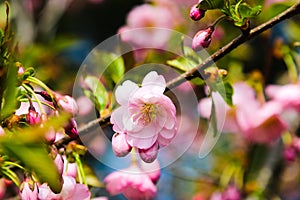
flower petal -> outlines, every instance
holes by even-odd
[[[138,132],[133,132],[135,133],[129,132],[127,132],[127,142],[128,142],[130,146],[136,147],[141,149],[145,149],[149,148],[154,144],[156,140],[158,135],[156,129],[156,127],[151,125],[145,127],[141,130]]]
[[[129,80],[127,80],[123,82],[122,85],[118,86],[115,92],[116,100],[120,105],[124,105],[125,106],[127,105],[130,98],[138,89],[139,88],[137,84]]]
[[[158,93],[163,93],[165,89],[166,85],[166,82],[163,76],[162,75],[158,75],[156,71],[152,71],[148,73],[143,80],[142,84],[142,88],[146,87],[150,89],[152,91]]]

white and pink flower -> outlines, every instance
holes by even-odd
[[[142,83],[142,87],[140,87],[135,83],[129,80],[127,80],[120,86],[116,89],[115,95],[117,101],[121,106],[112,113],[111,122],[113,125],[113,130],[120,134],[125,134],[124,136],[127,143],[132,147],[137,148],[139,152],[144,155],[140,157],[146,162],[150,162],[156,159],[158,147],[165,146],[169,144],[175,136],[177,131],[176,109],[171,99],[163,94],[166,84],[164,77],[158,74],[154,70],[146,75]],[[115,145],[112,147],[116,150],[124,148]]]

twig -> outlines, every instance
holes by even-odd
[[[215,62],[217,61],[236,48],[245,42],[249,40],[254,38],[256,36],[272,27],[277,24],[295,15],[300,14],[300,1],[297,2],[297,3],[285,11],[266,22],[250,30],[248,34],[243,33],[234,39],[226,45],[213,54],[213,55],[208,58],[203,62],[194,68],[180,75],[176,78],[172,80],[167,83],[167,89],[171,89],[179,85],[184,82],[185,82],[186,79],[192,79],[195,75],[203,72],[203,70],[210,66]]]
[[[266,22],[250,30],[247,33],[245,32],[238,36],[226,45],[218,50],[211,56],[197,66],[186,72],[173,79],[167,83],[167,90],[171,89],[190,79],[195,78],[198,73],[202,74],[203,71],[217,61],[245,42],[252,39],[263,32],[269,29],[275,25],[287,19],[300,13],[300,0],[296,4],[289,8],[285,11]],[[79,133],[85,132],[94,126],[101,124],[106,124],[109,122],[110,114],[101,118],[96,119],[83,126],[79,128]]]

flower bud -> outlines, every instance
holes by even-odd
[[[27,123],[29,123],[31,125],[40,123],[41,119],[39,113],[35,111],[35,108],[31,106],[29,108],[28,114],[26,115],[26,119]]]
[[[197,5],[199,4],[196,4],[191,8],[190,13],[190,18],[194,20],[195,21],[197,21],[204,17],[205,15],[206,10],[201,9],[197,8]]]
[[[206,48],[210,45],[211,41],[212,33],[214,32],[214,28],[215,27],[211,26],[206,29],[198,31],[196,34],[193,39],[192,44],[192,48],[196,51],[198,51],[202,49],[202,48]]]
[[[39,92],[34,92],[40,95],[47,101],[52,102],[52,99],[49,93],[45,91],[37,91]]]
[[[72,138],[74,138],[74,139],[78,137],[77,123],[76,122],[74,119],[75,118],[71,118],[69,121],[68,125],[65,128],[64,126],[65,132],[66,134]]]
[[[69,113],[76,114],[78,113],[78,106],[75,100],[71,97],[67,95],[66,95],[62,97],[59,97],[57,100],[58,105],[65,111]]]
[[[150,148],[146,149],[139,149],[139,151],[138,151],[141,158],[144,162],[149,163],[153,162],[157,157],[158,151],[159,146],[157,142],[153,144]]]
[[[128,144],[124,134],[115,133],[112,138],[112,148],[115,155],[119,157],[123,157],[125,156],[131,151],[132,147]]]

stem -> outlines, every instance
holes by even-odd
[[[33,83],[39,86],[45,90],[51,97],[52,99],[54,98],[53,93],[53,91],[44,83],[38,79],[34,77],[29,76],[26,80],[31,82],[32,83]]]
[[[46,113],[43,107],[42,106],[42,105],[40,101],[35,93],[30,87],[25,84],[22,84],[22,87],[33,95],[35,99],[38,104],[39,107],[41,111],[41,114],[46,114]]]
[[[215,53],[200,64],[194,68],[180,75],[176,78],[172,80],[167,83],[167,88],[168,90],[175,87],[179,85],[188,79],[196,78],[195,77],[195,75],[203,73],[203,71],[207,68],[212,64],[220,59],[245,42],[253,38],[263,32],[269,29],[280,22],[300,13],[300,1],[298,1],[298,3],[294,5],[282,13],[278,15],[266,22],[250,30],[248,34],[241,34],[226,45],[217,51]]]
[[[80,157],[77,153],[73,153],[73,155],[75,159],[78,169],[78,174],[79,182],[82,184],[87,185],[86,179],[82,163]]]
[[[226,15],[221,15],[223,16],[218,17],[213,23],[211,26],[215,27],[217,24],[218,23],[223,19],[226,18]]]

